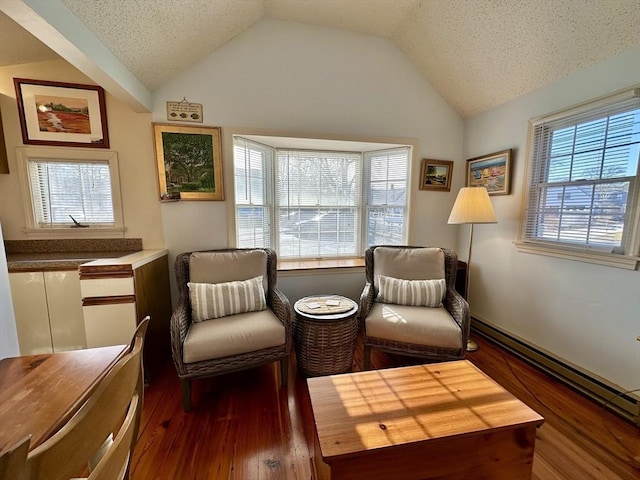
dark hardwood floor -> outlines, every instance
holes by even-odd
[[[193,410],[189,414],[182,411],[179,383],[172,364],[168,362],[162,372],[145,391],[142,426],[132,463],[132,480],[162,479],[181,480],[201,479],[284,480],[312,479],[313,424],[305,377],[297,374],[292,360],[289,387],[280,389],[276,364],[224,376],[195,381],[193,387]],[[481,350],[467,355],[469,360],[545,418],[545,424],[538,430],[533,467],[533,479],[538,480],[638,480],[640,476],[640,429],[482,338],[477,338]],[[373,368],[384,368],[417,363],[412,359],[387,355],[374,351],[372,358]],[[354,362],[354,371],[362,370],[362,349],[360,341]]]

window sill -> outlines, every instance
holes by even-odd
[[[516,249],[521,252],[541,255],[601,265],[635,271],[640,261],[640,257],[619,255],[611,253],[592,251],[587,251],[580,249],[573,249],[569,247],[559,247],[523,242],[515,242]]]
[[[302,274],[322,274],[351,273],[364,272],[365,263],[363,258],[347,258],[343,259],[302,260],[278,260],[278,276],[290,276]]]
[[[99,228],[101,227],[75,228],[68,227],[66,228],[24,228],[22,230],[28,238],[52,239],[69,238],[124,238],[126,228]]]

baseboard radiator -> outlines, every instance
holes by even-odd
[[[638,396],[623,392],[617,387],[609,384],[605,381],[594,377],[574,366],[568,364],[515,336],[500,329],[477,317],[472,317],[472,331],[490,340],[529,363],[542,370],[582,393],[603,406],[611,410],[637,425],[640,425],[640,400]]]

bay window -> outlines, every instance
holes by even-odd
[[[329,150],[324,142],[315,144],[326,148],[306,148],[276,147],[244,137],[234,136],[235,211],[236,215],[236,243],[238,247],[270,247],[276,250],[280,258],[332,258],[361,256],[369,244],[406,244],[407,193],[407,178],[411,147],[404,145],[377,149],[369,144],[365,152],[360,144],[354,144],[352,149]]]

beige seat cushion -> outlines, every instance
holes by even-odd
[[[394,341],[445,348],[453,348],[457,349],[462,347],[462,332],[459,326],[444,307],[434,308],[387,304],[375,302],[365,322],[367,336]]]
[[[195,252],[191,254],[189,264],[189,281],[196,283],[209,283],[213,284],[227,282],[247,280],[263,275],[263,287],[266,293],[268,289],[267,260],[267,253],[262,250],[250,250],[248,251],[208,252]]]
[[[399,279],[416,280],[445,279],[444,252],[439,248],[417,248],[409,249],[382,247],[376,247],[373,253],[374,265],[374,270],[373,274],[374,284],[377,289],[377,275],[383,275]]]
[[[271,310],[264,310],[228,316],[192,324],[188,332],[183,345],[183,362],[189,363],[220,358],[250,352],[285,344],[285,329],[281,322],[277,319]]]

